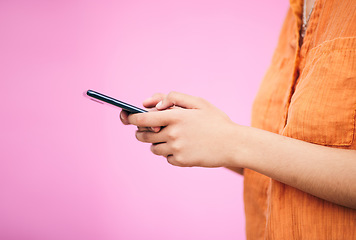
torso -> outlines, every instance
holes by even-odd
[[[317,0],[315,4],[302,45],[298,45],[301,22],[301,16],[303,4],[302,0],[291,0],[292,9],[289,11],[282,29],[278,45],[272,60],[272,64],[266,74],[254,103],[252,119],[252,126],[293,138],[316,144],[337,148],[356,149],[356,31],[356,2],[352,0]],[[323,239],[356,239],[356,211],[348,208],[331,203],[308,194],[245,168],[245,189],[244,196],[245,202],[247,239],[308,239],[312,240]],[[313,0],[308,0],[309,7],[313,4]]]

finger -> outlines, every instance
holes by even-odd
[[[138,129],[138,131],[143,132],[148,132],[146,131],[158,133],[161,129],[161,127],[137,127]]]
[[[129,114],[130,116],[129,112],[128,112],[124,110],[123,109],[120,113],[120,118],[121,122],[125,125],[129,125],[130,124],[128,118]]]
[[[171,154],[166,157],[168,163],[174,166],[183,166],[177,161],[176,161],[175,157]]]
[[[207,103],[206,101],[200,98],[185,94],[176,92],[170,92],[165,98],[156,105],[157,110],[162,110],[170,108],[176,106],[189,109],[199,109],[204,107],[208,104]]]
[[[148,132],[152,130],[148,127],[137,127],[138,130],[136,131],[141,132]]]
[[[171,154],[170,150],[167,143],[159,143],[157,144],[152,144],[151,147],[151,152],[155,154],[156,155],[158,155],[166,157]]]
[[[174,121],[175,117],[175,113],[173,111],[167,110],[168,111],[163,111],[151,112],[143,113],[131,114],[128,116],[128,120],[129,124],[131,124],[135,125],[139,127],[155,127],[166,126]]]
[[[159,102],[163,99],[164,99],[166,95],[162,93],[157,93],[155,94],[151,97],[147,99],[143,102],[143,106],[147,108],[152,108],[156,106],[158,102]]]
[[[150,130],[156,133],[158,133],[161,129],[161,127],[150,127]]]
[[[161,129],[161,127],[149,127],[148,129],[153,132],[159,132]],[[150,109],[147,111],[151,112],[155,112],[159,111],[155,108],[151,108],[153,109]]]
[[[142,141],[140,142],[151,143],[159,143],[166,142],[166,139],[164,135],[159,133],[155,133],[150,131],[136,131],[136,136],[137,140]]]

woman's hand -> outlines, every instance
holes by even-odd
[[[163,100],[166,95],[161,93],[156,93],[151,97],[147,99],[143,102],[143,105],[144,107],[149,109],[149,111],[157,111],[157,109],[155,107],[157,104],[158,103]],[[130,113],[124,110],[122,110],[120,114],[120,118],[122,122],[124,125],[128,125],[130,124],[128,121],[128,117]],[[138,131],[149,131],[158,132],[160,129],[160,127],[155,127],[151,128],[147,127],[138,127]]]
[[[166,157],[169,163],[178,166],[193,166],[214,167],[229,166],[229,161],[237,148],[229,141],[234,137],[236,126],[228,117],[227,115],[203,99],[179,93],[173,92],[166,96],[162,95],[157,95],[145,101],[145,106],[152,107],[155,103],[158,111],[140,114],[132,114],[127,117],[124,115],[123,123],[136,125],[140,128],[136,133],[137,139],[142,142],[152,143],[151,150],[154,154]],[[146,131],[145,128],[152,128],[156,131]]]

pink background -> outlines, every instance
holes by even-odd
[[[118,117],[119,111],[84,99],[81,92],[90,88],[141,106],[143,100],[156,92],[178,91],[204,97],[227,113],[237,123],[248,125],[250,120],[250,108],[259,84],[270,61],[288,5],[288,0],[255,1],[229,0],[179,0],[57,1],[30,1],[2,0],[0,4],[0,87],[1,91],[0,188],[0,239],[138,239],[225,239],[245,239],[242,187],[243,178],[225,169],[179,168],[168,165],[165,159],[150,154],[149,145],[137,142],[134,136],[135,127],[121,125]]]

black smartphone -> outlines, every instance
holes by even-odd
[[[90,98],[92,100],[103,104],[107,104],[118,107],[124,110],[134,114],[135,113],[143,113],[148,112],[148,111],[129,104],[113,98],[100,93],[92,90],[87,90],[84,94],[85,96]]]

